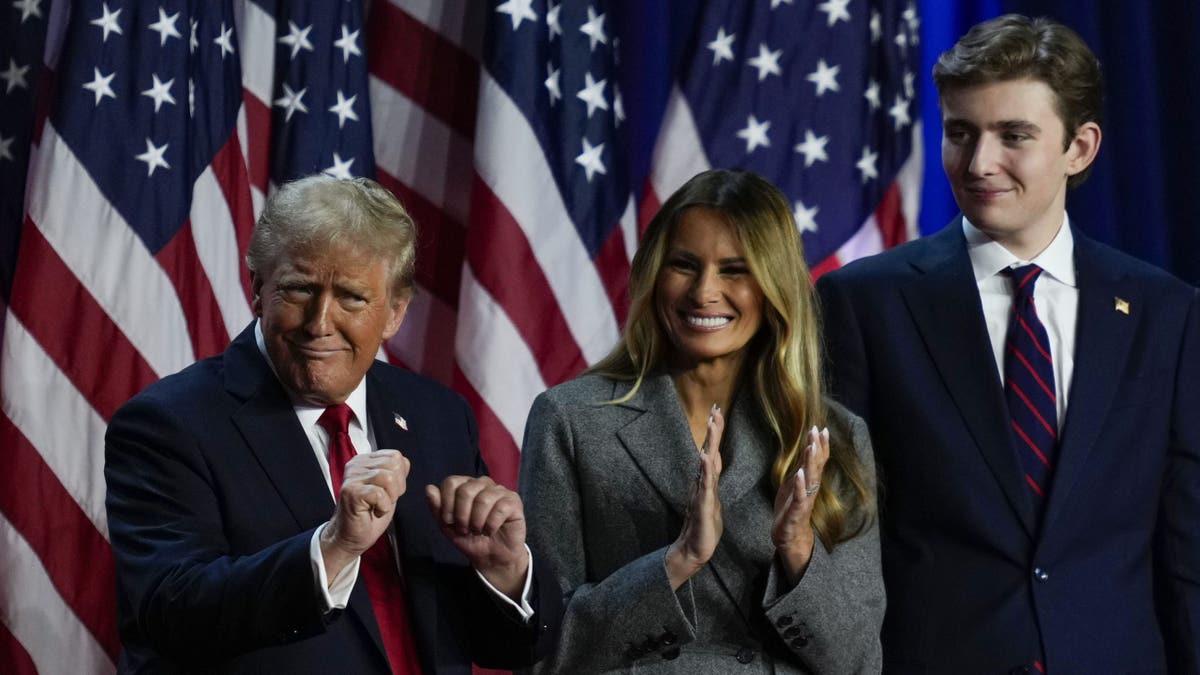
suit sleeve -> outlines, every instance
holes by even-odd
[[[870,421],[869,364],[861,327],[845,280],[834,274],[828,274],[819,279],[816,287],[820,303],[826,365],[826,376],[833,398],[864,419]]]
[[[250,555],[232,556],[223,531],[221,510],[209,472],[196,441],[165,405],[143,396],[132,401],[115,414],[106,434],[107,513],[112,546],[116,560],[123,635],[142,635],[154,651],[167,658],[197,662],[224,659],[257,648],[296,641],[324,631],[325,622],[337,615],[322,615],[309,556],[309,545],[313,530],[302,532]]]
[[[1200,673],[1200,413],[1200,315],[1200,291],[1195,291],[1190,305],[1175,380],[1175,391],[1171,416],[1170,446],[1157,534],[1156,577],[1158,584],[1160,610],[1172,673]]]
[[[818,540],[804,575],[794,587],[780,594],[788,582],[777,564],[771,566],[764,600],[764,608],[768,622],[808,671],[820,673],[876,673],[883,667],[880,634],[886,605],[881,563],[878,524],[873,521],[867,529],[856,537],[837,546],[830,553]],[[874,483],[874,464],[869,434],[864,423],[856,418],[852,422],[854,447],[868,474]]]
[[[664,567],[665,547],[636,558],[598,582],[590,582],[582,527],[586,527],[576,473],[572,432],[566,415],[545,393],[536,400],[530,414],[523,445],[520,483],[531,537],[558,572],[559,585],[564,589],[564,615],[559,639],[553,655],[534,670],[547,673],[598,672],[629,667],[641,658],[660,659],[656,650],[695,640],[695,611],[688,598],[688,584],[673,592]]]

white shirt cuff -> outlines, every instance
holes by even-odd
[[[323,611],[327,612],[334,609],[345,609],[356,581],[361,559],[357,557],[340,571],[330,583],[327,577],[323,556],[320,547],[319,539],[328,522],[317,528],[310,541],[310,558],[319,595],[323,602]]]
[[[474,570],[487,588],[498,598],[519,613],[524,622],[528,622],[534,615],[534,610],[529,602],[532,582],[533,560],[531,549],[525,545],[529,560],[520,605],[494,587],[478,569]]]

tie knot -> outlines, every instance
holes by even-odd
[[[353,414],[351,409],[346,403],[341,403],[333,406],[327,407],[318,420],[318,424],[322,426],[331,436],[348,433],[348,424]]]
[[[1032,298],[1036,282],[1043,270],[1037,264],[1031,264],[1007,269],[1004,271],[1012,278],[1014,291],[1014,300],[1026,300]]]

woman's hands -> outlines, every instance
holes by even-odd
[[[722,468],[720,445],[725,422],[721,409],[714,404],[710,411],[705,439],[700,449],[700,469],[692,494],[682,530],[677,540],[668,547],[665,565],[672,590],[676,590],[705,565],[714,553],[723,531],[722,511],[718,491],[718,482]]]
[[[811,521],[811,515],[820,486],[824,467],[830,455],[828,428],[818,431],[815,426],[809,432],[810,444],[805,448],[801,466],[793,477],[782,484],[777,492],[774,509],[774,522],[771,534],[781,564],[790,585],[795,585],[803,575],[811,558],[815,539]]]

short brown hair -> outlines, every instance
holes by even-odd
[[[1008,14],[977,24],[950,49],[941,54],[932,71],[933,81],[941,95],[952,90],[1000,81],[1031,78],[1044,82],[1055,94],[1057,111],[1065,130],[1064,151],[1080,126],[1089,122],[1102,123],[1103,80],[1098,60],[1078,34],[1063,24],[1045,17],[1031,18],[1017,14]],[[1090,167],[1068,179],[1068,187],[1075,187],[1084,181],[1090,172]]]

